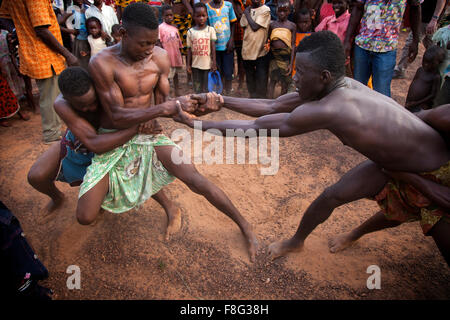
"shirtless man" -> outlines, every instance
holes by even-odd
[[[64,194],[55,186],[55,181],[65,182],[73,186],[80,185],[95,153],[102,154],[123,145],[138,133],[154,133],[152,128],[148,126],[141,126],[140,131],[138,125],[114,132],[102,134],[97,133],[100,116],[100,109],[92,80],[87,71],[79,67],[69,67],[62,72],[58,79],[58,85],[61,92],[54,104],[55,111],[69,128],[60,143],[55,143],[45,152],[41,155],[31,168],[28,174],[28,181],[35,189],[49,196],[51,199],[46,211],[49,213],[61,207],[64,201]],[[178,230],[179,209],[166,196],[162,189],[151,197],[162,205],[167,215],[168,219],[165,237],[167,241],[170,235]],[[181,98],[184,102],[189,103]]]
[[[228,216],[238,225],[246,240],[250,255],[250,260],[254,261],[257,249],[257,240],[251,226],[241,215],[222,190],[202,176],[192,164],[175,164],[171,158],[172,150],[177,147],[173,142],[162,134],[156,135],[138,135],[123,146],[102,155],[96,155],[92,160],[80,189],[80,196],[77,209],[77,217],[81,223],[88,224],[94,221],[101,207],[109,211],[124,212],[144,202],[157,189],[169,183],[176,177],[186,184],[193,191],[202,195],[219,210]],[[123,10],[121,30],[122,38],[121,43],[103,50],[91,59],[89,67],[102,108],[99,131],[106,132],[126,128],[162,116],[169,117],[177,114],[176,102],[156,105],[150,108],[154,91],[156,103],[160,103],[169,92],[168,76],[170,68],[170,61],[166,52],[155,45],[158,39],[158,23],[150,6],[142,3],[132,3]]]
[[[393,100],[374,91],[354,80],[345,77],[345,57],[342,45],[338,37],[328,30],[314,33],[302,41],[298,48],[296,56],[296,73],[294,80],[298,92],[282,96],[275,100],[261,100],[224,97],[224,107],[253,116],[260,116],[257,120],[202,121],[202,130],[213,128],[218,129],[224,133],[226,129],[256,129],[279,129],[279,137],[287,137],[325,128],[333,133],[345,144],[358,151],[370,159],[362,163],[348,172],[335,184],[325,190],[307,209],[294,236],[287,240],[272,243],[269,247],[269,254],[273,258],[301,250],[307,237],[316,227],[330,216],[334,209],[342,205],[359,199],[377,196],[377,200],[382,208],[386,210],[386,215],[378,215],[373,231],[399,224],[391,220],[395,214],[389,206],[385,206],[388,183],[397,183],[386,172],[430,173],[445,186],[450,187],[450,152],[443,139],[438,132]],[[414,213],[417,220],[422,219],[423,232],[432,236],[447,261],[450,254],[448,208],[441,210],[431,223],[422,214],[419,207]],[[179,116],[174,119],[192,127],[194,119],[179,108]],[[397,214],[398,221],[403,222],[406,215]],[[436,202],[441,208],[445,208],[446,201]],[[206,102],[203,96],[198,96],[200,103]],[[435,183],[432,187],[437,189],[441,186]]]

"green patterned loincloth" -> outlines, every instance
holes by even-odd
[[[165,146],[167,145],[179,147],[165,135],[159,134],[157,135],[136,135],[129,141],[122,146],[100,155],[95,155],[92,160],[92,164],[88,167],[86,174],[80,188],[79,198],[92,188],[107,174],[109,174],[109,190],[101,206],[105,210],[115,213],[122,213],[142,204],[166,185],[172,182],[175,178],[166,170],[158,159],[154,147],[157,146]],[[115,130],[100,129],[99,133],[110,132]]]

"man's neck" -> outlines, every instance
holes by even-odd
[[[317,100],[321,100],[323,98],[328,95],[335,90],[339,88],[344,87],[348,84],[347,83],[345,79],[345,76],[342,76],[335,81],[329,84],[324,90],[317,98]]]
[[[98,8],[98,10],[102,11],[103,3],[101,3],[97,5],[94,6]]]
[[[212,1],[211,3],[214,8],[218,8],[222,6],[223,0],[217,2],[216,1]]]

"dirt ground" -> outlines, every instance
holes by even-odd
[[[338,299],[450,299],[450,271],[431,238],[424,237],[418,223],[412,223],[366,236],[353,246],[339,253],[331,254],[328,249],[328,239],[332,236],[352,229],[377,211],[377,206],[373,201],[361,200],[338,208],[328,220],[317,228],[307,240],[303,252],[272,261],[268,259],[266,247],[273,241],[292,236],[295,231],[305,209],[320,192],[365,158],[343,144],[326,130],[280,140],[280,169],[275,176],[261,176],[260,171],[261,165],[209,165],[205,164],[197,165],[199,171],[224,190],[236,206],[255,228],[262,248],[255,263],[250,263],[244,242],[238,227],[201,197],[193,193],[178,180],[166,188],[168,194],[182,209],[182,230],[166,243],[163,237],[166,221],[163,209],[151,199],[140,209],[119,215],[106,212],[94,226],[83,226],[76,223],[75,212],[78,190],[60,182],[56,184],[68,196],[63,208],[46,218],[43,210],[48,201],[47,197],[34,190],[27,182],[27,172],[33,163],[48,147],[41,142],[41,129],[40,116],[35,114],[27,123],[15,117],[10,128],[0,127],[0,198],[19,219],[26,235],[41,260],[49,270],[51,276],[42,284],[54,289],[54,299]],[[408,70],[406,80],[393,80],[393,98],[403,105],[411,79],[421,60],[424,48],[420,46],[420,55]],[[65,284],[69,275],[65,271],[72,264],[81,268],[81,290],[69,290]],[[369,275],[366,271],[370,265],[379,265],[381,272],[381,290],[369,290],[365,284]],[[250,118],[225,109],[206,117],[212,119]],[[167,135],[180,126],[169,119],[163,119]]]

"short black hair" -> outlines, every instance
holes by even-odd
[[[304,38],[299,44],[296,53],[311,53],[310,57],[316,66],[329,71],[333,77],[338,78],[345,75],[345,60],[346,60],[343,46],[339,37],[331,31],[326,30],[326,31],[313,32],[310,36]]]
[[[166,11],[171,10],[173,10],[172,6],[166,4],[162,6],[161,10],[161,14],[162,16],[164,15]]]
[[[58,85],[59,89],[63,96],[67,97],[80,96],[86,94],[93,85],[92,79],[87,71],[81,67],[76,66],[74,67],[69,67],[62,71],[58,78]]]
[[[136,27],[143,27],[152,30],[158,30],[158,21],[152,8],[150,5],[143,3],[139,2],[137,3],[133,3],[129,5],[124,9],[122,17],[122,23],[125,28]]]
[[[89,17],[88,20],[87,18],[85,22],[86,28],[88,24],[92,21],[94,21],[98,23],[101,28],[103,27],[101,22],[97,17],[91,16],[93,17]]]
[[[111,33],[118,33],[120,29],[121,25],[119,24],[114,24],[111,28]]]
[[[207,7],[204,3],[200,2],[198,2],[195,4],[194,5],[193,11],[195,14],[196,8],[204,8],[206,11],[207,13]]]
[[[287,6],[290,7],[291,5],[289,0],[278,0],[277,7]]]
[[[311,11],[310,9],[306,7],[303,7],[301,8],[296,12],[295,16],[296,18],[301,15],[309,15],[311,18]]]
[[[431,60],[438,59],[438,60],[440,63],[445,59],[446,53],[444,49],[437,45],[430,45],[426,50],[423,56],[424,59]]]

